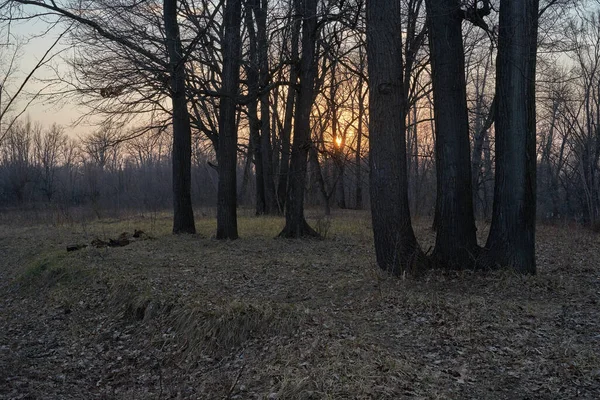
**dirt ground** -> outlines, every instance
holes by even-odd
[[[212,238],[216,222],[210,214],[197,219],[199,235],[170,236],[170,217],[159,215],[82,223],[34,224],[26,219],[0,217],[0,399],[536,399],[599,399],[600,395],[600,235],[571,225],[538,227],[538,275],[524,277],[508,272],[432,272],[418,279],[395,279],[382,274],[374,264],[370,219],[367,213],[349,212],[334,215],[331,220],[312,218],[309,222],[327,236],[325,240],[296,241],[274,238],[283,225],[282,219],[244,216],[240,219],[241,240],[220,243]],[[115,239],[127,231],[130,243],[124,247],[96,247],[90,245],[94,239]],[[415,228],[425,251],[433,244],[428,221],[418,221]],[[78,251],[66,252],[67,245],[88,244]],[[136,228],[146,232],[138,238],[130,238]]]

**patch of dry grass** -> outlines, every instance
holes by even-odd
[[[600,394],[600,330],[598,306],[600,299],[599,236],[572,226],[541,226],[538,231],[539,274],[533,277],[498,271],[489,273],[432,271],[418,279],[393,279],[375,267],[369,214],[345,210],[326,220],[309,213],[309,223],[327,230],[326,240],[295,241],[275,238],[283,226],[281,217],[253,217],[250,211],[243,211],[239,223],[241,240],[220,242],[213,239],[215,221],[210,212],[198,213],[197,235],[171,236],[169,215],[51,226],[0,227],[0,253],[5,255],[0,303],[0,323],[12,329],[0,334],[1,343],[6,343],[0,362],[0,397],[50,395],[54,398],[147,398],[266,399],[476,398],[495,399],[528,398],[598,398]],[[36,291],[24,291],[20,279],[47,258],[55,269],[80,272],[86,278],[59,280],[59,284],[36,285]],[[65,245],[109,238],[140,228],[153,237],[119,248],[88,248],[66,254]],[[424,250],[434,243],[429,220],[414,223]],[[485,236],[485,225],[478,231]]]

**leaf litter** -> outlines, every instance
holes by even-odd
[[[417,279],[398,279],[386,276],[375,266],[368,214],[350,211],[334,215],[326,240],[297,241],[274,238],[283,224],[281,218],[240,218],[241,240],[223,243],[210,238],[215,219],[205,218],[198,221],[200,235],[171,236],[168,232],[169,218],[149,223],[137,217],[109,225],[99,222],[84,226],[0,226],[0,327],[0,399],[399,399],[560,399],[600,397],[600,235],[570,225],[538,227],[538,275],[520,276],[510,272],[432,271]],[[90,246],[66,253],[65,244],[87,242],[100,237],[115,237],[136,227],[150,233],[156,240],[134,241],[123,247],[97,248]],[[418,221],[415,229],[425,249],[434,238],[427,221]]]

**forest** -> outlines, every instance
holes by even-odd
[[[600,224],[600,0],[0,0],[0,375],[0,398],[146,398],[293,399],[598,398],[600,394],[598,257]],[[77,118],[70,127],[41,120],[31,110],[38,104],[77,110]],[[86,126],[86,133],[72,134],[76,126]]]

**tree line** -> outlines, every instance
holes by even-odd
[[[600,30],[594,2],[567,0],[528,0],[521,2],[481,0],[199,0],[58,2],[7,0],[0,2],[5,24],[22,19],[50,18],[69,26],[69,74],[56,77],[63,85],[55,97],[76,101],[112,126],[137,125],[125,137],[153,136],[146,132],[169,131],[172,137],[167,158],[171,165],[173,233],[195,233],[193,206],[194,143],[208,143],[203,160],[206,177],[216,173],[217,239],[237,239],[237,206],[251,179],[256,214],[285,214],[283,237],[318,236],[305,220],[305,201],[316,193],[327,213],[332,206],[361,208],[368,202],[371,207],[378,265],[397,274],[428,267],[431,263],[449,268],[510,266],[522,272],[534,272],[535,217],[575,218],[594,226],[598,217],[598,145],[597,39]],[[433,214],[437,240],[432,255],[422,253],[411,226],[411,214]],[[475,216],[487,217],[492,225],[486,245],[476,243]],[[125,138],[119,135],[107,147],[118,146]],[[208,184],[197,193],[213,190]],[[5,137],[1,146],[12,146]],[[12,127],[15,132],[28,124]]]
[[[169,209],[172,203],[171,172],[172,143],[170,130],[157,130],[135,137],[115,126],[102,125],[79,137],[70,137],[63,127],[56,125],[46,126],[25,118],[15,122],[6,134],[0,148],[0,211],[9,212],[14,210],[57,211],[64,220],[76,219],[77,210],[87,209],[90,216],[101,217],[125,215],[138,212],[144,214],[157,213]],[[192,181],[191,186],[193,205],[199,208],[215,207],[218,175],[215,167],[215,156],[212,144],[199,134],[192,137]],[[330,195],[337,187],[336,161],[331,158],[318,160],[317,167],[310,165],[308,169],[307,202],[309,206],[322,209],[324,214],[331,214],[331,209],[321,190],[323,184]],[[251,168],[252,160],[242,147],[238,155],[237,176],[237,189],[239,205],[256,211],[256,180]],[[363,208],[360,202],[368,205],[366,176],[357,183],[354,179],[354,165],[349,161],[344,167],[353,173],[345,178],[344,199],[348,199],[345,208]],[[362,169],[366,169],[365,160],[361,157]],[[357,204],[355,196],[358,191],[361,199]]]

